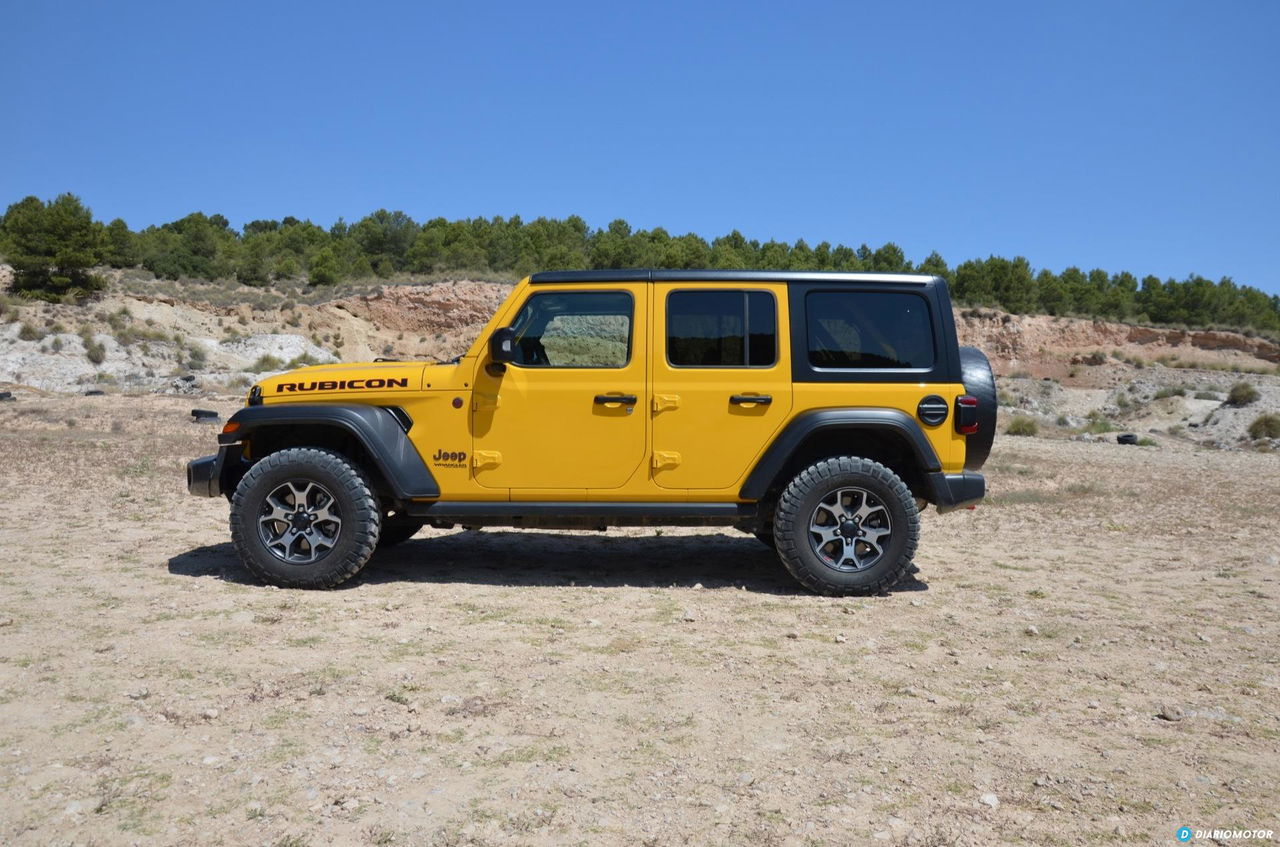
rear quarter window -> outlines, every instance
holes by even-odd
[[[816,369],[929,369],[933,367],[936,355],[928,300],[918,294],[901,292],[814,291],[808,293],[805,300],[807,351],[809,364]]]

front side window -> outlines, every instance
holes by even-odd
[[[927,369],[933,367],[935,355],[932,327],[927,300],[911,293],[862,291],[809,292],[805,301],[809,362],[815,368],[848,369]]]
[[[772,293],[764,291],[712,291],[674,291],[667,297],[667,356],[670,364],[679,367],[769,367],[777,361],[776,305]]]
[[[579,367],[624,368],[630,360],[633,301],[628,292],[548,292],[534,295],[527,300],[512,326],[516,334],[514,364],[526,367]]]

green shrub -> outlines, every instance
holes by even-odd
[[[24,341],[40,341],[43,337],[43,333],[29,322],[24,322],[19,329],[18,338]]]
[[[268,354],[264,354],[245,370],[252,372],[259,373],[266,371],[280,371],[284,369],[284,362],[278,358]]]
[[[1142,437],[1137,440],[1136,445],[1144,447],[1155,447],[1159,446],[1156,440],[1149,437]]]
[[[1194,398],[1200,400],[1218,400],[1218,396],[1217,393],[1209,391],[1199,391],[1195,393]]]
[[[106,355],[105,347],[102,343],[91,340],[85,340],[85,349],[86,357],[92,364],[99,365],[105,361]]]
[[[1280,438],[1280,414],[1272,413],[1265,413],[1260,415],[1249,425],[1248,432],[1250,437],[1254,439],[1267,438]]]
[[[1006,430],[1006,434],[1014,436],[1036,436],[1038,433],[1038,424],[1035,419],[1025,416],[1016,416],[1011,419]]]
[[[1228,394],[1226,402],[1229,405],[1240,407],[1247,405],[1256,401],[1259,397],[1259,393],[1255,387],[1249,383],[1245,382],[1238,382],[1232,386]]]
[[[1081,430],[1081,432],[1096,434],[1104,434],[1114,431],[1114,425],[1098,410],[1093,410],[1088,415],[1088,422]]]
[[[1057,426],[1061,427],[1065,427],[1069,425],[1069,420],[1066,415],[1061,414],[1057,417],[1056,422]]]
[[[1157,400],[1175,396],[1186,396],[1186,388],[1180,387],[1166,387],[1158,390],[1153,397]]]

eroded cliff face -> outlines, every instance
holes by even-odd
[[[1208,366],[1239,366],[1248,368],[1280,363],[1280,345],[1265,338],[1226,331],[1165,329],[1137,326],[1114,322],[1038,315],[1028,316],[1009,315],[998,310],[957,310],[956,323],[961,343],[978,347],[1001,366],[1010,367],[1069,362],[1072,357],[1098,352],[1108,353],[1115,351],[1124,356],[1141,357],[1148,361],[1167,356],[1185,363],[1201,363]]]

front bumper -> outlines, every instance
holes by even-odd
[[[187,486],[190,494],[203,497],[217,497],[223,495],[223,472],[227,465],[231,451],[238,448],[225,446],[220,448],[217,454],[196,459],[187,464]]]
[[[944,513],[975,505],[983,499],[985,492],[985,479],[981,474],[970,471],[966,471],[958,474],[933,473],[928,475],[934,490],[934,502],[939,513]]]

